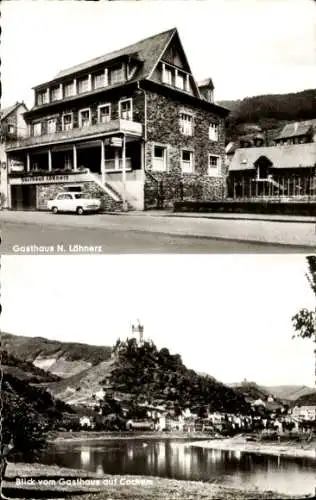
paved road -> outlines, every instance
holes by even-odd
[[[78,248],[74,245],[99,247],[87,253],[170,253],[309,253],[314,251],[316,238],[314,222],[297,222],[285,223],[273,221],[251,220],[232,220],[189,217],[176,217],[168,215],[132,214],[119,214],[115,215],[103,214],[81,216],[71,215],[54,215],[49,213],[31,212],[8,212],[2,211],[0,215],[1,235],[2,239],[1,252],[18,254],[75,253],[86,253],[86,249]]]

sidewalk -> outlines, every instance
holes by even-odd
[[[153,210],[140,212],[134,211],[124,213],[124,215],[146,215],[150,217],[180,217],[208,219],[233,220],[254,220],[270,222],[299,223],[316,223],[316,216],[301,216],[297,215],[267,214],[225,213],[206,213],[184,212],[163,211]],[[108,213],[112,215],[117,215],[122,213]]]

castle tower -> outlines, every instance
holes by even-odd
[[[132,334],[133,338],[136,338],[138,345],[142,345],[144,342],[144,326],[140,324],[140,322],[141,321],[137,320],[137,325],[132,325]]]

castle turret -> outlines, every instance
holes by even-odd
[[[136,338],[138,344],[141,345],[143,344],[144,340],[144,326],[140,324],[139,319],[138,321],[137,319],[138,323],[137,325],[132,325],[132,335],[135,339]]]

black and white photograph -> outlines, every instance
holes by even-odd
[[[3,490],[11,498],[69,498],[87,500],[132,498],[136,500],[197,498],[218,499],[312,498],[314,492],[316,455],[315,440],[316,403],[314,338],[315,326],[316,258],[297,255],[277,256],[222,255],[202,256],[178,256],[4,256],[2,264],[2,362],[3,366],[2,397],[4,416],[2,424],[2,448],[8,455],[2,456]]]
[[[313,499],[316,492],[316,3],[311,0],[62,0],[2,0],[1,9],[0,204],[0,499],[121,500],[222,500]]]
[[[315,50],[315,2],[307,0],[243,0],[94,2],[25,0],[2,3],[2,19],[1,190],[0,220],[4,231],[3,252],[16,254],[77,253],[243,253],[312,252],[315,246],[316,82]]]

